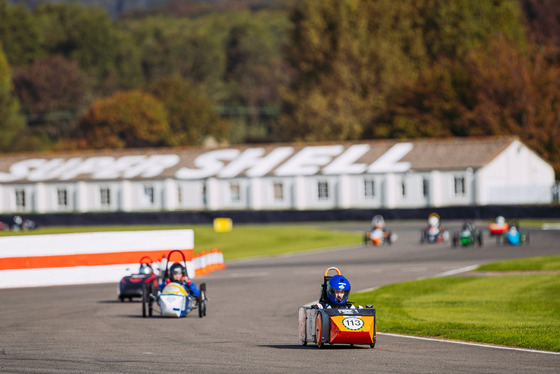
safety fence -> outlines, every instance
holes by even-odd
[[[203,275],[215,270],[224,268],[222,252],[216,249],[194,254],[194,232],[189,229],[179,230],[128,231],[16,236],[0,237],[0,288],[8,288],[61,285],[117,282],[125,275],[135,272],[143,258],[156,260],[164,258],[173,250],[178,250],[184,255],[188,273],[191,277]],[[183,256],[172,257],[172,261],[183,261]]]

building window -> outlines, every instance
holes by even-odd
[[[406,181],[403,179],[401,182],[401,193],[404,198],[406,195]]]
[[[456,196],[461,196],[465,194],[465,178],[461,176],[462,177],[456,177],[458,176],[454,177],[454,191]]]
[[[202,187],[202,198],[203,206],[207,207],[207,186],[206,182],[205,182]]]
[[[375,195],[375,181],[370,179],[366,179],[365,181],[364,179],[364,197],[367,199],[373,198]]]
[[[274,182],[273,185],[273,192],[274,200],[277,201],[283,201],[284,199],[283,187],[283,183],[281,182]]]
[[[26,199],[25,190],[21,189],[16,189],[15,192],[16,204],[16,208],[19,209],[24,209],[26,206]]]
[[[59,207],[66,208],[68,207],[68,193],[66,188],[58,188],[57,191],[57,203]]]
[[[239,183],[235,182],[231,182],[230,185],[230,190],[231,202],[237,202],[241,201],[240,191],[240,187]]]
[[[427,197],[429,192],[429,182],[427,178],[423,178],[422,183],[422,191],[423,197]]]
[[[153,205],[155,200],[154,195],[154,187],[151,185],[145,185],[144,188],[144,194],[146,198],[146,201],[151,205]]]
[[[318,200],[327,200],[329,197],[328,182],[324,181],[320,181],[317,185],[318,189],[317,190],[317,194]]]
[[[110,190],[108,187],[103,187],[101,188],[100,189],[100,202],[102,207],[110,207],[111,203],[111,199]]]

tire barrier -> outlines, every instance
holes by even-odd
[[[138,267],[141,258],[146,255],[155,260],[164,257],[173,249],[181,250],[185,255],[189,274],[195,274],[194,249],[194,232],[189,229],[177,230],[129,231],[13,236],[0,237],[0,288],[7,288],[117,282],[125,275]]]
[[[224,258],[221,250],[215,248],[210,250],[201,252],[195,254],[194,258],[195,276],[198,277],[209,273],[218,270],[222,270],[226,268],[224,262]]]

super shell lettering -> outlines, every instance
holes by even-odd
[[[358,330],[362,329],[364,325],[364,321],[361,319],[353,317],[349,318],[343,318],[342,323],[347,329],[352,330]]]

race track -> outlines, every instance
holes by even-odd
[[[396,282],[432,276],[474,265],[507,258],[560,254],[560,231],[532,231],[530,245],[519,247],[499,247],[485,234],[485,245],[480,249],[476,247],[453,249],[448,245],[418,245],[418,228],[408,223],[391,228],[399,234],[398,242],[389,247],[364,247],[359,243],[352,247],[228,263],[228,269],[196,279],[207,283],[209,300],[207,317],[199,319],[195,312],[185,319],[141,318],[141,302],[120,302],[116,300],[117,284],[109,284],[0,290],[0,373],[278,373],[520,373],[524,372],[557,373],[560,367],[560,354],[505,349],[380,334],[375,348],[360,346],[334,346],[319,350],[313,344],[303,348],[298,340],[297,321],[297,307],[317,300],[324,270],[330,266],[336,266],[350,279],[353,292]],[[383,315],[378,314],[378,330],[383,331]],[[364,230],[368,225],[352,227],[345,225],[345,229]]]

